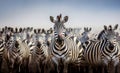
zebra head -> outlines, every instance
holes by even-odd
[[[84,31],[81,35],[83,36],[80,37],[80,41],[83,43],[87,41],[88,40],[89,40],[91,28],[86,27],[85,26]]]
[[[118,28],[118,24],[114,26],[114,27],[113,29],[111,25],[108,26],[110,27],[104,26],[104,34],[103,38],[108,40],[112,43],[115,44],[116,43],[117,33],[114,31]]]
[[[62,17],[61,13],[58,17],[57,15],[57,19],[55,21],[54,19],[51,15],[50,17],[51,23],[52,21],[55,25],[54,26],[54,32],[55,40],[61,41],[64,40],[64,39],[66,35],[65,32],[66,34],[66,29],[64,25],[64,23],[68,21],[68,16],[65,16],[63,20],[61,19]]]
[[[25,28],[21,30],[20,36],[22,40],[23,41],[25,42],[26,41],[27,43],[30,37],[28,31],[27,33],[27,28],[26,30]]]
[[[104,25],[104,29],[99,33],[97,38],[98,40],[105,39],[110,39],[112,36],[112,39],[114,35],[116,35],[115,29],[116,30],[118,28],[118,24],[114,26],[114,27],[113,29],[111,25],[110,24],[108,28],[106,25]]]
[[[19,44],[18,45],[17,38],[20,36],[16,33],[17,32],[13,30],[9,30],[11,31],[10,34],[10,38],[8,42],[8,46],[16,48],[18,48]]]
[[[115,25],[114,28],[110,25],[107,27],[108,26],[104,26],[104,33],[103,31],[101,36],[102,38],[103,39],[108,41],[106,45],[106,47],[109,51],[110,49],[111,54],[114,50],[119,50],[115,48],[119,47],[118,46],[117,41],[116,37],[117,39],[117,35],[115,34],[118,34],[114,31],[118,28],[118,25]]]
[[[38,34],[36,29],[34,29],[34,33],[31,38],[31,43],[32,41],[33,45],[37,45],[37,44],[39,40]]]

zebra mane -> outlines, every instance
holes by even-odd
[[[57,16],[58,22],[60,22],[62,17],[62,14],[61,14]]]
[[[101,37],[105,32],[103,29],[98,35],[97,39],[99,39],[97,40],[101,39]]]

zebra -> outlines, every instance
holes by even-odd
[[[117,28],[117,27],[116,25],[114,29],[110,28],[112,27],[110,25],[107,29],[107,26],[104,26],[104,32],[100,33],[100,34],[104,34],[104,38],[103,39],[103,35],[101,35],[102,37],[102,39],[94,41],[93,40],[89,40],[85,43],[84,47],[85,46],[84,54],[85,60],[89,65],[94,66],[107,66],[108,68],[109,70],[108,71],[114,73],[111,71],[109,71],[110,69],[110,66],[109,66],[111,63],[114,68],[119,62],[118,53],[119,51],[116,40],[116,35],[114,30],[118,29]]]
[[[16,36],[13,30],[11,30],[10,33],[10,38],[6,44],[4,48],[4,52],[3,57],[5,60],[7,64],[7,65],[6,69],[8,66],[9,73],[14,73],[18,72],[20,67],[19,66],[19,58],[20,60],[19,55],[19,51],[18,44],[15,37],[16,37]]]
[[[30,43],[28,36],[27,37],[28,33],[25,31],[26,30],[21,28],[19,31],[19,35],[18,33],[19,37],[16,38],[19,45],[19,49],[20,49],[19,53],[20,61],[20,72],[27,73],[28,71],[28,64],[30,52],[30,46],[27,45]]]
[[[45,35],[46,37],[46,33],[45,29],[42,29],[40,33],[38,34],[39,40],[41,43],[46,44],[46,40]]]
[[[30,42],[32,42],[30,48],[30,53],[28,59],[29,57],[28,64],[28,69],[29,73],[39,73],[37,72],[41,73],[40,64],[40,55],[43,53],[41,49],[41,45],[38,41],[36,35],[38,34],[35,33],[32,37]]]
[[[35,72],[44,73],[42,72],[47,73],[49,73],[51,69],[52,67],[53,69],[52,65],[53,66],[51,62],[51,60],[48,53],[50,52],[48,52],[49,48],[48,45],[39,40],[40,37],[38,36],[40,36],[38,32],[37,32],[35,28],[34,33],[31,38],[30,43],[31,41],[30,45],[31,44],[30,48],[30,52],[28,64],[28,68],[30,73],[37,73]],[[50,66],[51,68],[49,68]],[[47,68],[47,72],[46,70]]]
[[[51,41],[51,40],[53,37],[53,31],[51,27],[49,30],[48,29],[45,37],[45,41],[48,46],[50,45]]]
[[[78,35],[78,39],[83,43],[84,43],[88,40],[90,39],[90,32],[92,28],[84,27],[84,32],[80,34],[82,35],[79,37]]]
[[[105,30],[103,30],[100,33],[97,38],[98,40],[105,39],[109,32],[109,34],[114,34],[117,35],[114,38],[116,39],[117,44],[118,48],[120,47],[119,45],[119,33],[118,32],[114,32],[118,28],[118,24],[115,25],[114,28],[110,24],[109,27],[106,26],[104,26],[105,29],[108,29],[109,28],[109,30],[111,30],[111,31],[107,31],[107,33],[105,32]],[[117,73],[119,69],[118,69],[118,65],[115,67],[116,69]],[[119,51],[118,55],[120,55],[120,51]],[[119,61],[120,61],[120,56],[119,56]],[[120,50],[120,49],[119,49]],[[118,69],[118,70],[117,70]]]
[[[64,66],[63,71],[65,73],[67,73],[68,64],[71,62],[71,63],[75,62],[78,58],[79,52],[80,54],[81,49],[78,48],[77,44],[73,42],[73,40],[68,37],[70,36],[66,36],[66,35],[65,31],[66,33],[66,27],[65,29],[64,23],[68,21],[68,16],[65,16],[63,20],[61,20],[61,13],[58,17],[57,15],[57,20],[53,20],[55,19],[51,16],[50,17],[50,21],[54,23],[55,23],[54,26],[54,40],[53,38],[51,43],[50,50],[50,54],[52,57],[53,62],[57,65],[57,72],[60,73],[61,71],[61,66]]]
[[[35,28],[33,35],[32,33],[32,35],[30,39],[27,39],[30,41],[27,41],[26,33],[25,32],[21,32],[19,39],[18,37],[17,40],[18,42],[20,46],[19,45],[20,49],[20,57],[22,58],[21,63],[21,72],[27,72],[31,73],[40,72],[42,71],[41,67],[42,68],[41,66],[40,68],[42,60],[44,63],[44,57],[46,61],[47,60],[46,63],[46,65],[49,61],[50,63],[50,61],[46,59],[48,56],[48,51],[47,53],[48,49],[48,46],[44,44],[44,46],[39,40],[38,41],[39,36]],[[40,45],[42,44],[42,46]],[[35,66],[35,70],[34,68]]]
[[[2,36],[0,36],[0,73],[1,71],[3,60],[3,56],[5,44],[5,42],[2,38]],[[1,33],[1,35],[2,35],[2,34]]]
[[[76,44],[77,42],[77,47],[78,45],[79,49],[83,48],[81,52],[80,52],[77,60],[74,64],[75,66],[79,66],[78,67],[79,72],[86,73],[90,72],[88,70],[89,66],[86,64],[84,56],[84,43],[92,38],[89,37],[92,37],[91,33],[90,33],[92,29],[93,28],[84,27],[84,31],[79,35],[69,35],[70,37],[68,38],[72,39]]]
[[[32,46],[30,47],[30,55],[29,55],[29,60],[28,60],[28,70],[29,70],[29,73],[35,73],[38,72],[41,73],[43,70],[41,69],[42,68],[41,66],[42,66],[42,63],[45,59],[47,57],[45,56],[46,53],[45,53],[45,51],[43,50],[48,49],[46,48],[45,47],[43,48],[43,47],[42,45],[41,42],[40,43],[36,36],[37,36],[37,34],[34,34],[34,36],[31,38],[32,39],[30,42],[32,42],[32,44],[31,44]],[[43,68],[44,69],[44,68]]]

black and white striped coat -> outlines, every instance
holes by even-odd
[[[85,47],[84,56],[87,63],[93,66],[100,66],[105,65],[103,66],[111,67],[109,66],[110,64],[114,67],[117,66],[118,62],[119,64],[119,56],[118,58],[119,52],[118,54],[119,50],[118,45],[116,41],[116,38],[113,37],[116,37],[114,30],[111,28],[111,25],[110,27],[106,28],[108,27],[104,27],[104,32],[102,32],[104,35],[102,35],[102,39],[103,37],[104,36],[104,39],[96,40],[89,40],[85,43]]]
[[[65,21],[66,23],[68,19],[68,16],[65,16],[63,20],[61,20],[61,15],[59,16],[57,16],[57,20],[55,21],[51,15],[50,18],[51,22],[55,23],[54,28],[54,38],[51,43],[50,50],[50,55],[52,55],[52,59],[53,61],[57,66],[57,72],[60,73],[61,71],[61,66],[59,65],[64,65],[64,70],[63,68],[64,73],[67,73],[68,64],[71,63],[73,63],[78,60],[78,57],[80,53],[82,48],[78,48],[80,47],[77,45],[79,42],[77,44],[75,40],[74,42],[74,37],[73,39],[66,35],[65,31],[66,33],[66,30],[64,25]]]

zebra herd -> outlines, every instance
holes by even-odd
[[[70,73],[74,72],[79,73],[120,73],[119,69],[120,61],[120,40],[119,32],[115,31],[119,28],[117,23],[113,28],[110,24],[109,26],[104,25],[103,31],[102,29],[100,33],[94,34],[93,32],[92,36],[90,32],[91,32],[92,28],[84,28],[84,32],[79,32],[75,33],[73,28],[66,28],[64,22],[65,24],[68,20],[68,16],[65,16],[62,20],[62,16],[61,14],[56,17],[56,19],[55,20],[53,16],[50,16],[50,21],[55,24],[54,25],[53,29],[51,28],[47,30],[43,29],[33,29],[32,27],[24,28],[19,28],[5,27],[0,29],[0,73]],[[80,27],[79,30],[81,29]]]

